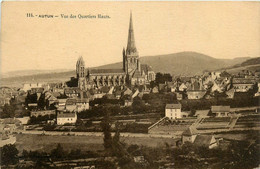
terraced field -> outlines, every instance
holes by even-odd
[[[206,118],[200,122],[197,126],[198,131],[199,130],[216,129],[228,129],[229,127],[230,122],[231,118],[229,117],[214,117],[216,118],[211,117],[210,118]]]
[[[239,119],[238,119],[234,128],[245,128],[260,127],[260,115],[256,114],[254,115],[250,115],[239,117]]]

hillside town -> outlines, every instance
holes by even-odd
[[[202,74],[190,77],[172,75],[168,73],[154,72],[151,66],[141,63],[134,38],[133,20],[131,14],[127,47],[123,49],[123,69],[86,69],[83,57],[79,57],[76,63],[76,73],[69,81],[52,83],[42,82],[23,83],[23,87],[19,88],[4,86],[0,87],[0,113],[1,145],[2,151],[10,156],[2,157],[2,168],[139,168],[255,168],[260,167],[259,140],[260,122],[260,71],[244,70],[234,74],[225,70],[215,71],[206,71]]]

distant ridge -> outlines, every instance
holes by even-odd
[[[201,74],[206,70],[215,70],[220,69],[224,67],[230,67],[241,63],[249,59],[249,57],[247,58],[222,59],[217,59],[204,54],[199,53],[195,52],[181,52],[177,53],[163,55],[149,56],[140,57],[141,63],[150,65],[153,69],[156,72],[171,73],[169,74],[176,75],[191,76]],[[32,81],[39,82],[62,81],[69,80],[71,76],[75,76],[75,70],[67,71],[58,71],[54,70],[51,72],[44,72],[33,74],[29,74],[27,73],[24,77],[21,73],[18,77],[1,78],[1,86],[8,85],[13,84],[11,85],[18,84],[27,83]],[[122,61],[117,63],[109,64],[93,68],[100,69],[115,69],[122,68]]]
[[[239,64],[234,65],[229,67],[220,69],[220,70],[224,70],[230,73],[237,74],[237,73],[242,71],[243,70],[249,70],[254,72],[255,71],[260,72],[260,57],[256,57],[258,58],[252,58],[245,61]]]
[[[241,63],[246,60],[250,58],[248,57],[241,58],[227,59],[217,59],[204,54],[199,53],[195,52],[179,52],[181,53],[176,53],[163,55],[149,56],[140,57],[142,65],[143,64],[147,64],[151,66],[155,72],[159,72],[168,73],[175,75],[179,75],[190,76],[200,74],[204,72],[202,71],[209,70],[215,70],[235,65]],[[105,65],[96,68],[108,69],[109,68],[122,68],[122,61],[117,63]]]

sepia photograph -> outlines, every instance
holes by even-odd
[[[3,1],[0,8],[1,13],[0,58],[0,169],[256,169],[260,168],[260,1],[254,1],[131,1]]]

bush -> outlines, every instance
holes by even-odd
[[[15,146],[16,145],[9,144],[4,146],[0,149],[1,153],[1,165],[12,165],[17,163],[18,161],[18,153],[19,153]]]

